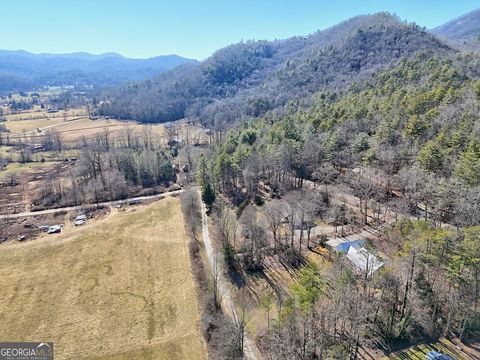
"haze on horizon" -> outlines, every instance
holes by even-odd
[[[16,50],[20,49],[35,53],[58,53],[87,52],[97,54],[113,52],[134,58],[145,58],[167,54],[176,54],[186,57],[202,60],[221,47],[244,40],[253,39],[278,39],[311,33],[331,26],[356,15],[385,11],[397,14],[402,19],[430,28],[435,27],[453,18],[473,10],[479,5],[467,0],[452,2],[397,0],[388,1],[374,0],[359,1],[351,0],[340,0],[335,2],[304,0],[297,1],[287,0],[280,2],[272,0],[231,2],[216,0],[195,1],[189,0],[178,2],[147,0],[127,0],[120,3],[113,0],[98,1],[88,0],[73,3],[57,0],[36,1],[31,0],[5,2],[2,6],[3,17],[0,23],[0,31],[6,35],[0,44],[0,49]]]

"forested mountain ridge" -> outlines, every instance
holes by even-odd
[[[154,76],[182,64],[195,62],[195,60],[183,58],[177,55],[160,56],[147,59],[135,59],[127,58],[115,53],[107,53],[99,55],[94,55],[87,53],[57,54],[33,54],[22,50],[16,51],[0,50],[0,91],[8,92],[33,90],[43,86],[60,86],[64,85],[89,86],[109,86],[118,85],[125,82],[138,81]]]
[[[365,81],[354,83],[340,94],[332,91],[323,91],[315,94],[306,101],[307,105],[296,102],[289,103],[282,114],[268,112],[265,116],[249,121],[230,131],[229,135],[217,149],[217,157],[211,172],[218,175],[228,173],[233,184],[243,182],[242,169],[253,165],[260,166],[259,155],[265,156],[265,164],[284,166],[286,161],[275,158],[286,155],[293,171],[299,178],[314,179],[326,163],[336,168],[354,168],[364,166],[395,174],[412,171],[419,176],[429,176],[453,181],[452,186],[480,187],[480,124],[477,116],[480,111],[480,57],[468,55],[450,61],[425,50],[410,59],[404,59],[395,67],[382,71]],[[230,192],[229,181],[223,180],[223,192]],[[256,161],[247,161],[254,153]],[[437,221],[447,221],[446,217]]]
[[[161,75],[155,79],[113,90],[107,94],[108,99],[99,110],[99,113],[127,119],[134,119],[145,122],[160,122],[176,120],[188,116],[200,117],[205,123],[216,125],[227,123],[246,116],[257,116],[284,104],[289,100],[303,97],[323,89],[341,89],[350,81],[368,77],[377,70],[425,49],[444,54],[453,53],[452,49],[417,25],[404,23],[387,12],[353,18],[333,27],[306,37],[295,37],[287,40],[242,42],[219,50],[202,63],[180,67]]]

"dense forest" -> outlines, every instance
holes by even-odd
[[[182,66],[163,74],[155,79],[111,90],[104,94],[104,101],[98,110],[99,114],[147,122],[164,122],[187,117],[200,117],[204,123],[221,128],[225,124],[249,116],[259,116],[269,110],[282,106],[289,100],[300,98],[321,90],[343,89],[350,81],[369,77],[377,70],[390,65],[399,59],[410,56],[423,48],[442,54],[454,53],[451,49],[419,26],[402,22],[396,17],[386,13],[380,13],[374,15],[360,16],[323,31],[307,36],[274,41],[248,41],[229,46],[214,53],[210,58],[199,64]]]

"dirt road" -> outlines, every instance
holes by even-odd
[[[221,255],[216,250],[213,245],[209,234],[208,225],[208,221],[205,204],[202,201],[202,234],[208,260],[212,271],[214,271],[214,267],[216,262],[218,267],[217,259],[221,259]],[[218,283],[219,292],[224,310],[228,315],[234,319],[238,319],[238,315],[231,291],[229,287],[228,282],[224,275],[223,271],[220,271],[220,277]],[[255,360],[257,359],[253,346],[254,346],[247,334],[245,334],[244,347],[244,359]]]

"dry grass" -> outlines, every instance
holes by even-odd
[[[0,246],[0,332],[2,340],[21,341],[55,341],[57,359],[87,358],[92,359],[206,359],[206,351],[198,325],[199,321],[198,307],[194,281],[192,276],[185,232],[178,199],[167,198],[135,212],[117,213],[84,228],[70,229],[59,235],[44,236],[37,240],[25,243],[11,243]]]
[[[3,124],[13,133],[19,133],[32,131],[38,128],[42,128],[50,126],[54,126],[79,117],[88,116],[86,109],[80,108],[71,109],[66,111],[61,111],[54,113],[49,113],[36,107],[35,109],[23,112],[5,115],[6,122]]]
[[[4,168],[0,170],[0,181],[4,181],[8,179],[12,174],[19,176],[33,169],[44,167],[48,167],[52,165],[48,163],[35,162],[25,163],[11,162]]]
[[[126,128],[130,129],[134,137],[139,138],[143,138],[143,133],[146,126],[147,125],[133,121],[127,121],[112,119],[105,119],[101,118],[96,120],[89,119],[87,109],[81,108],[77,108],[66,111],[60,111],[56,113],[49,113],[45,110],[35,109],[13,114],[5,115],[6,121],[2,123],[10,130],[12,139],[26,137],[32,142],[40,142],[41,137],[45,135],[46,130],[53,129],[60,133],[64,141],[68,143],[75,143],[79,141],[84,137],[88,139],[92,139],[98,134],[102,134],[107,130],[111,139],[118,140],[124,139]],[[209,140],[203,128],[181,121],[176,122],[176,123],[177,140],[183,140],[192,143],[199,143],[203,144],[208,143]],[[165,143],[167,140],[167,132],[163,124],[150,124],[149,126],[153,134],[161,138]],[[43,130],[39,133],[37,129]]]
[[[75,141],[82,137],[91,138],[108,130],[111,137],[116,139],[123,138],[123,133],[125,129],[130,128],[133,130],[136,136],[140,136],[145,125],[134,122],[116,120],[112,119],[101,119],[97,120],[83,119],[82,120],[70,122],[66,122],[55,126],[55,130],[61,133],[65,141]],[[152,133],[162,136],[164,135],[164,129],[163,125],[151,125]]]

